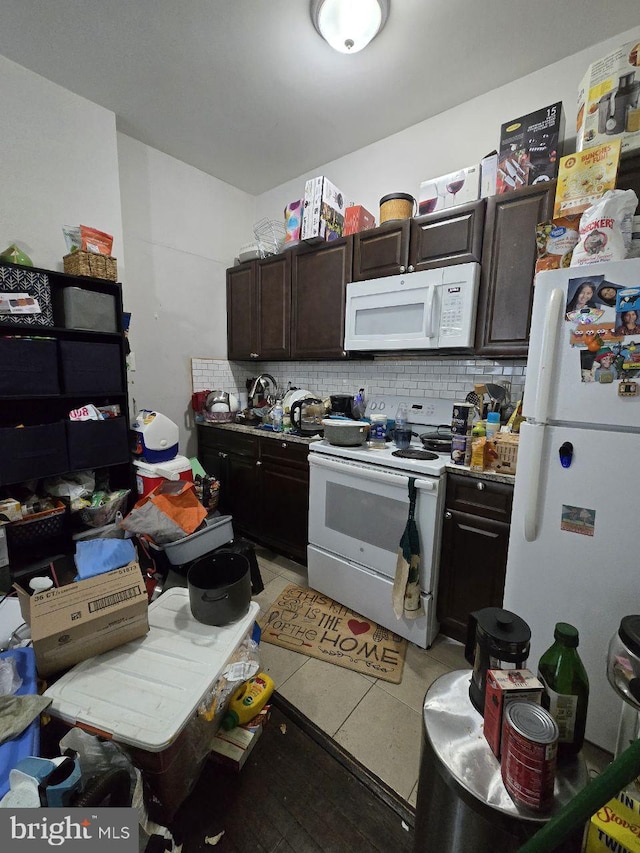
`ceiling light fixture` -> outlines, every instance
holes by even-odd
[[[350,54],[359,52],[382,30],[389,13],[390,0],[311,0],[311,16],[315,27],[322,37],[338,52]]]

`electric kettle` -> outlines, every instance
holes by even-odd
[[[525,669],[530,647],[531,629],[523,619],[512,612],[500,608],[490,607],[474,612],[469,615],[465,648],[465,658],[473,666],[473,670],[469,690],[470,699],[477,711],[484,715],[486,676],[488,669]]]
[[[323,431],[323,427],[322,420],[325,414],[325,407],[323,402],[319,398],[311,397],[301,400],[297,400],[291,404],[290,412],[290,416],[292,431],[301,435],[314,435]]]

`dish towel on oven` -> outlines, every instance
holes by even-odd
[[[417,491],[415,484],[415,478],[409,478],[408,486],[409,502],[409,513],[407,523],[399,544],[397,563],[392,596],[394,612],[398,620],[403,617],[414,619],[422,615],[424,611],[420,595],[420,578],[419,574],[420,560],[420,546],[417,526],[415,520],[415,511]]]

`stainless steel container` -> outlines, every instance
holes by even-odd
[[[482,725],[483,719],[470,702],[469,687],[471,671],[450,672],[437,679],[427,691],[423,708],[423,739],[417,801],[414,848],[415,853],[514,853],[588,783],[587,768],[580,756],[558,768],[554,791],[554,803],[551,810],[543,815],[516,806],[502,783],[499,762],[493,754],[483,734]],[[582,827],[577,836],[563,843],[564,853],[579,852],[581,845]]]

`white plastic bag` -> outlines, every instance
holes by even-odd
[[[15,658],[7,657],[0,660],[0,696],[13,696],[24,682],[17,671],[16,662]]]
[[[627,247],[622,227],[624,218],[633,215],[638,203],[637,194],[632,190],[609,190],[596,202],[584,211],[581,218],[579,231],[580,235],[578,244],[574,247],[570,266],[572,267],[608,261],[624,260],[627,255]]]

